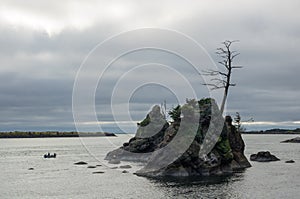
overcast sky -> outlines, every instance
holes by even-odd
[[[181,102],[183,97],[192,97],[187,88],[186,79],[195,91],[198,98],[218,95],[201,85],[204,80],[186,60],[175,54],[157,49],[131,50],[145,41],[149,45],[139,47],[150,47],[153,42],[154,47],[166,46],[171,50],[179,46],[192,57],[197,55],[203,61],[199,64],[206,68],[209,64],[202,56],[211,57],[216,64],[219,60],[214,52],[224,40],[240,40],[232,48],[242,53],[234,62],[245,67],[234,72],[233,81],[238,86],[231,88],[226,113],[233,115],[237,110],[246,119],[253,117],[255,122],[247,126],[248,129],[261,129],[273,127],[295,128],[300,126],[300,78],[300,49],[299,0],[276,1],[272,0],[205,0],[184,2],[177,0],[151,1],[147,0],[123,1],[27,1],[1,0],[0,8],[0,131],[15,130],[74,130],[74,123],[72,111],[72,92],[77,73],[88,64],[97,66],[88,74],[103,78],[96,84],[95,101],[98,124],[108,127],[117,123],[134,126],[134,122],[142,119],[152,105],[166,101],[169,108]],[[85,130],[96,130],[94,121],[87,120],[95,113],[90,113],[88,108],[82,114],[85,119],[84,126]],[[183,35],[192,38],[203,47],[203,52],[199,52],[187,41],[181,39]],[[98,44],[119,33],[123,33],[111,42],[104,42],[105,51],[94,49]],[[144,28],[151,28],[156,31],[143,34],[132,32]],[[101,64],[104,60],[114,61],[101,77],[101,73],[107,67]],[[115,60],[122,51],[133,51]],[[159,33],[160,29],[166,30],[169,34]],[[82,88],[89,83],[79,82]],[[134,121],[128,123],[128,118]],[[93,48],[95,53],[90,54]]]

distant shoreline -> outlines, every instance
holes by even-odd
[[[273,129],[257,131],[250,131],[242,132],[242,134],[271,134],[275,135],[273,134],[287,135],[291,135],[300,134],[300,128],[294,129],[282,129],[276,128],[278,129]]]
[[[40,132],[32,131],[13,131],[9,132],[0,132],[0,139],[5,138],[50,138],[71,137],[107,137],[118,136],[114,133],[106,132],[78,132],[80,133],[73,131],[69,132],[51,131],[44,131]],[[257,131],[250,131],[242,132],[242,134],[265,135],[265,134],[280,135],[295,135],[300,134],[300,128],[296,128],[298,129],[273,129]]]
[[[10,132],[0,132],[0,139],[3,138],[49,138],[54,137],[52,138],[63,137],[108,137],[117,136],[113,133],[105,132],[69,132],[49,131],[41,132],[27,131],[14,131]]]

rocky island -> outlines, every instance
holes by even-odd
[[[296,137],[296,138],[289,139],[281,142],[282,143],[300,143],[300,137]]]
[[[230,174],[236,171],[247,168],[251,166],[244,154],[245,145],[241,135],[232,124],[232,120],[230,116],[223,118],[214,99],[208,98],[199,101],[193,100],[187,100],[187,103],[182,106],[175,107],[169,114],[172,117],[173,121],[169,123],[162,114],[159,105],[154,106],[143,121],[139,123],[136,135],[121,147],[108,153],[105,159],[110,161],[113,160],[120,160],[145,162],[145,166],[140,170],[136,172],[137,175],[150,177],[169,176],[202,176]]]
[[[280,161],[280,159],[275,156],[268,151],[261,151],[256,154],[252,154],[250,157],[251,162],[252,161],[263,162]]]

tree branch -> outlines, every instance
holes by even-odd
[[[220,111],[223,113],[227,98],[229,87],[237,86],[236,85],[235,83],[231,83],[231,77],[233,69],[239,69],[243,67],[235,64],[233,67],[232,63],[235,58],[241,54],[236,51],[234,51],[230,49],[232,44],[236,42],[239,42],[239,40],[234,40],[232,41],[228,40],[224,40],[226,41],[222,42],[223,47],[219,48],[216,49],[216,53],[221,59],[218,63],[224,67],[225,69],[224,71],[220,70],[209,70],[203,71],[202,75],[211,76],[215,76],[216,77],[209,80],[213,83],[208,83],[202,84],[211,87],[211,90],[221,89],[224,88],[224,93],[222,101],[220,108]],[[219,74],[219,78],[217,77]]]
[[[239,69],[244,67],[242,66],[233,66],[230,68],[235,69]]]

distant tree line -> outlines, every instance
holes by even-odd
[[[68,132],[50,131],[37,132],[33,131],[13,131],[11,132],[0,132],[0,138],[34,138],[53,137],[84,137],[103,136],[115,136],[115,134],[106,132],[85,132],[79,133],[75,131]]]

